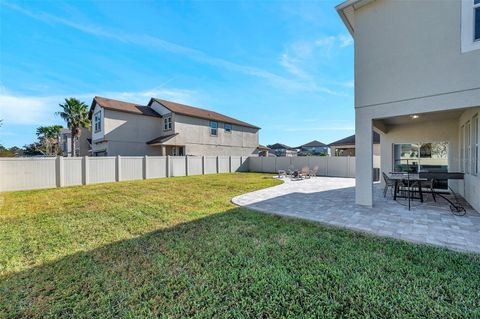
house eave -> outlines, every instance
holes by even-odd
[[[336,6],[335,8],[340,17],[347,28],[352,37],[354,37],[355,30],[354,25],[353,16],[351,17],[350,18],[346,11],[350,10],[353,15],[353,11],[357,9],[374,1],[376,0],[348,0]]]

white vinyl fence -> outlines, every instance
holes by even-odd
[[[248,171],[248,158],[239,156],[142,156],[118,156],[116,157],[45,157],[23,158],[0,158],[0,191],[11,191],[59,187],[144,179],[181,176],[223,173],[231,172]]]
[[[286,171],[290,169],[300,170],[305,167],[312,169],[317,169],[317,176],[346,177],[355,178],[355,157],[341,157],[319,156],[306,156],[304,157],[249,157],[249,171],[256,172],[275,173],[280,170],[284,170]],[[373,167],[379,169],[380,167],[380,156],[374,156],[373,161]]]
[[[230,156],[118,156],[116,157],[55,157],[15,158],[0,158],[0,191],[8,191],[37,189],[122,181],[169,177],[249,171],[256,172],[276,173],[278,170],[299,169],[306,167],[317,170],[317,176],[348,177],[355,177],[355,157],[329,157],[325,156],[291,157],[252,157]],[[380,163],[379,156],[374,156],[374,167],[378,168]]]

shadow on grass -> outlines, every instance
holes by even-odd
[[[432,316],[441,317],[480,316],[480,261],[477,257],[424,246],[418,246],[340,229],[326,227],[310,222],[260,214],[241,208],[236,208],[170,228],[156,231],[136,238],[113,243],[95,250],[73,254],[47,264],[24,271],[7,275],[1,278],[0,315],[11,318],[67,317],[102,318],[135,317],[270,317],[274,318],[307,316],[318,317],[342,316],[347,317],[371,316],[376,317]]]

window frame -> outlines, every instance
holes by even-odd
[[[210,121],[209,123],[210,135],[213,136],[218,136],[218,122],[216,121]],[[215,124],[215,127],[212,126],[212,124]],[[214,132],[216,133],[213,133]]]
[[[164,131],[168,131],[173,129],[173,126],[172,122],[173,124],[172,116],[170,115],[165,117],[164,118],[164,124],[163,129]]]
[[[224,123],[224,131],[227,133],[232,133],[233,127],[234,126],[230,123]],[[226,126],[228,125],[230,128],[227,130]]]
[[[94,133],[96,133],[101,132],[102,128],[102,121],[101,110],[100,110],[95,113],[94,114]]]
[[[479,156],[480,156],[479,152],[480,152],[479,148],[480,130],[479,125],[480,127],[480,122],[478,113],[472,117],[472,144],[472,149],[471,153],[472,157],[471,164],[471,170],[473,175],[478,175],[480,169],[479,166]]]
[[[465,156],[465,173],[470,175],[471,171],[471,143],[471,122],[467,121],[465,124],[464,142]]]
[[[474,0],[462,0],[461,3],[461,52],[464,53],[474,50],[480,49],[480,38],[475,40],[475,33],[476,23],[480,23],[480,21],[477,22],[475,19],[475,12],[477,8],[480,8],[480,2],[475,4]]]

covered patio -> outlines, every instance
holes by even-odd
[[[293,181],[287,178],[283,184],[270,188],[249,193],[233,198],[232,202],[240,206],[272,214],[300,218],[352,229],[408,241],[446,247],[455,250],[480,253],[480,214],[465,202],[464,205],[467,211],[466,216],[456,216],[451,213],[448,203],[440,199],[435,203],[431,197],[427,197],[424,203],[416,202],[412,205],[411,211],[399,201],[394,201],[390,193],[384,199],[382,186],[378,183],[374,184],[373,191],[375,206],[368,207],[355,204],[355,178],[315,177],[299,181]]]

